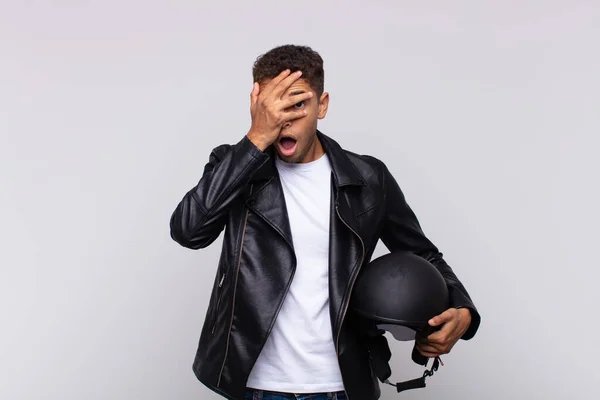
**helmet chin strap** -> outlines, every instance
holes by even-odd
[[[389,364],[391,357],[391,352],[386,338],[382,334],[370,337],[370,354],[372,367],[376,375],[381,382],[396,387],[397,392],[426,387],[426,379],[434,374],[443,363],[440,357],[435,357],[431,368],[424,371],[423,375],[419,378],[397,383],[391,383],[389,379],[391,375],[391,370]],[[412,353],[412,360],[416,363],[423,366],[427,366],[429,358],[420,353],[415,342]]]
[[[396,387],[398,393],[407,390],[427,387],[425,381],[428,376],[433,376],[434,372],[438,370],[440,363],[443,367],[443,363],[438,355],[434,360],[431,369],[424,371],[422,377],[394,384],[389,381],[389,379],[386,379],[382,382],[392,386]],[[412,354],[413,361],[417,362],[418,364],[426,366],[428,362],[428,358],[422,355],[415,346],[413,349],[413,356]]]

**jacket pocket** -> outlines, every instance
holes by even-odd
[[[375,202],[367,207],[364,208],[364,210],[357,213],[356,212],[355,218],[359,218],[363,216],[376,210],[378,211],[378,209],[382,204],[382,202],[378,200],[378,201]]]
[[[221,274],[218,285],[216,294],[217,300],[213,314],[213,317],[211,323],[212,325],[211,334],[214,334],[216,327],[218,319],[218,315],[223,294],[223,285],[226,278],[227,272],[228,271],[222,271]]]

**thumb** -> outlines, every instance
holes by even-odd
[[[431,326],[437,326],[449,321],[451,318],[451,314],[449,310],[447,310],[442,313],[430,319],[428,322]]]
[[[251,94],[250,93],[251,99],[251,106],[254,106],[256,103],[258,99],[258,94],[260,90],[259,87],[259,85],[256,81],[253,86],[253,88]]]

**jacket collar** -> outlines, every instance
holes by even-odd
[[[366,186],[366,181],[350,160],[343,148],[334,140],[317,129],[317,136],[330,160],[336,185],[339,187],[350,185]],[[253,181],[268,180],[278,175],[275,163],[275,157],[277,157],[272,145],[264,151],[270,155],[270,159],[259,168],[253,175],[251,179]]]

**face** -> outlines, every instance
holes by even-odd
[[[323,155],[323,149],[316,136],[317,124],[318,119],[322,119],[326,116],[329,99],[329,95],[325,92],[318,99],[316,96],[290,107],[290,110],[305,110],[309,113],[304,117],[287,122],[283,127],[278,138],[273,145],[279,157],[286,162],[297,163],[305,163],[313,161],[317,159]],[[316,94],[309,84],[302,79],[298,79],[287,89],[282,98],[311,91]]]

